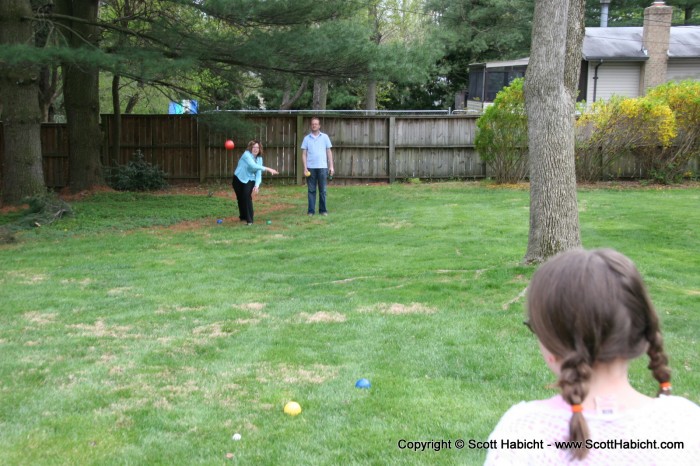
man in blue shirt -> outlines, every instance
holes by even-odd
[[[319,193],[319,215],[327,215],[326,198],[327,179],[329,174],[333,176],[334,172],[332,150],[331,152],[332,145],[328,135],[320,131],[320,119],[315,117],[311,119],[311,132],[304,138],[301,146],[304,169],[304,173],[307,178],[308,200],[308,215],[312,216],[315,212],[316,196],[317,188]]]

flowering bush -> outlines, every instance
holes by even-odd
[[[687,175],[688,162],[694,157],[700,156],[700,81],[687,81],[666,83],[650,90],[647,95],[650,98],[657,99],[666,103],[674,113],[676,122],[677,133],[670,147],[666,147],[657,157],[652,157],[644,161],[650,175],[659,182],[674,182]]]
[[[649,178],[662,183],[676,182],[688,174],[688,161],[700,154],[700,81],[684,81],[666,83],[650,90],[645,97],[631,98],[614,97],[606,102],[597,102],[577,120],[576,170],[578,179],[582,181],[594,181],[600,179],[603,174],[611,172],[611,168],[622,155],[630,154],[638,161],[643,173]]]
[[[583,113],[577,122],[576,149],[576,164],[577,178],[581,181],[595,181],[600,179],[604,173],[610,173],[612,166],[625,154],[650,154],[658,152],[660,148],[669,147],[676,135],[676,127],[675,116],[667,104],[660,100],[647,97],[635,98],[612,97],[609,101],[600,101],[593,104],[588,112]]]

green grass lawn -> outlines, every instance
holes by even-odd
[[[507,408],[518,401],[553,396],[552,377],[541,360],[535,339],[523,325],[523,293],[534,268],[522,265],[528,234],[528,190],[456,183],[329,187],[329,217],[307,217],[305,187],[264,187],[256,201],[256,224],[248,227],[238,222],[233,197],[173,194],[100,193],[71,202],[75,217],[18,234],[18,241],[0,248],[0,465],[92,464],[245,464],[268,465],[316,464],[481,464],[486,451],[455,447],[455,440],[484,441]],[[581,232],[585,248],[614,247],[634,259],[646,279],[661,318],[672,366],[675,393],[700,403],[698,336],[700,332],[700,188],[649,189],[611,187],[579,190]],[[632,364],[633,385],[651,395],[657,388],[642,359]],[[451,448],[416,451],[399,448],[399,441],[451,441]],[[299,402],[304,412],[293,418],[282,410],[289,399]],[[360,377],[372,381],[369,391],[353,387]],[[0,214],[0,224],[14,220],[18,214]]]

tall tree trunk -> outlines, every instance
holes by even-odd
[[[126,114],[131,114],[134,110],[136,104],[140,101],[141,95],[138,90],[134,94],[130,95],[127,102],[123,113]],[[139,84],[138,87],[141,88],[143,84]]]
[[[119,88],[120,86],[120,74],[114,74],[112,81],[112,93],[113,115],[111,142],[111,151],[110,156],[111,160],[111,164],[119,164],[120,145],[122,128],[121,121],[121,112]]]
[[[690,5],[692,6],[687,6],[683,9],[684,13],[684,25],[691,25],[692,23],[692,18],[694,10],[694,6]]]
[[[53,121],[54,113],[53,108],[55,101],[59,94],[58,75],[59,77],[58,67],[54,66],[42,66],[39,75],[39,103],[42,115],[42,121],[52,123]]]
[[[377,109],[377,80],[371,80],[367,82],[366,100],[365,105],[365,109],[372,111]]]
[[[380,21],[379,2],[375,0],[368,2],[368,12],[369,26],[372,32],[369,40],[379,47],[383,36],[380,30]],[[367,83],[365,102],[365,110],[377,110],[377,80],[370,78]]]
[[[313,91],[313,95],[312,110],[326,110],[328,89],[329,84],[327,79],[323,78],[315,78],[314,83]]]
[[[568,50],[577,46],[573,42],[579,32],[581,25],[577,20],[580,0],[536,0],[533,24],[531,54],[525,80],[525,97],[528,120],[530,195],[530,227],[525,263],[539,263],[558,253],[581,245],[578,214],[574,157],[574,103],[571,88],[574,78],[571,69],[566,68],[574,65],[576,50]],[[580,43],[577,48],[579,64],[581,47]],[[569,44],[568,37],[573,39]]]
[[[4,156],[2,162],[2,203],[17,204],[25,197],[44,193],[46,189],[43,172],[40,131],[41,127],[41,115],[39,104],[38,69],[28,64],[10,65],[0,63],[0,100],[3,104]],[[20,18],[32,16],[30,0],[1,0],[0,5],[0,46],[12,44],[23,44],[32,43],[33,30],[32,23]]]
[[[291,109],[292,105],[299,99],[306,89],[308,82],[309,77],[304,77],[299,87],[294,95],[290,97],[291,89],[290,81],[286,81],[285,86],[285,90],[280,108],[280,110],[287,110]]]
[[[585,34],[585,0],[569,0],[569,8],[567,16],[567,29],[565,58],[564,81],[565,90],[575,106],[575,103],[578,96],[578,88],[580,77],[582,62],[582,47]],[[572,128],[576,127],[575,112],[571,112],[571,119]]]
[[[64,103],[66,111],[70,149],[69,161],[70,167],[70,189],[75,192],[104,184],[100,156],[101,131],[99,119],[99,101],[98,68],[84,62],[79,64],[63,64],[64,92]],[[94,23],[97,19],[99,0],[56,0],[57,13],[77,17]],[[99,31],[95,26],[77,21],[65,21],[69,31],[68,37],[71,47],[78,48],[89,46],[98,47]]]
[[[60,92],[59,82],[59,67],[52,64],[50,65],[41,65],[39,73],[39,101],[42,117],[42,122],[52,122],[55,115],[54,108],[54,104]],[[56,40],[55,26],[53,22],[43,21],[38,23],[34,22],[34,43],[37,48],[46,48],[49,43],[55,44]],[[43,2],[39,5],[36,5],[37,2],[31,2],[36,8],[36,14],[51,14],[54,5],[50,2]]]

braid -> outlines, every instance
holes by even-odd
[[[563,399],[572,406],[577,405],[581,405],[588,394],[590,379],[592,375],[592,367],[583,356],[574,353],[562,361],[559,382]],[[575,441],[584,442],[590,438],[589,431],[586,420],[581,412],[577,410],[573,413],[569,423],[569,441]],[[587,448],[583,447],[582,448],[572,449],[571,453],[574,458],[579,460],[585,458],[588,452]]]
[[[611,266],[618,275],[623,293],[621,297],[623,305],[628,310],[630,322],[639,329],[639,344],[647,343],[647,354],[650,360],[647,367],[652,371],[652,375],[659,383],[658,395],[671,395],[670,381],[671,373],[668,363],[668,358],[663,349],[663,339],[660,329],[659,317],[655,310],[641,276],[629,259],[621,259],[617,261],[611,261]],[[632,351],[628,356],[633,357],[640,353]],[[630,344],[630,350],[638,345]]]
[[[670,381],[671,377],[671,371],[668,365],[668,358],[663,349],[663,339],[657,325],[657,329],[651,330],[647,337],[649,344],[647,354],[650,360],[648,367],[652,372],[653,377],[659,382],[660,386],[658,395],[671,395]]]

